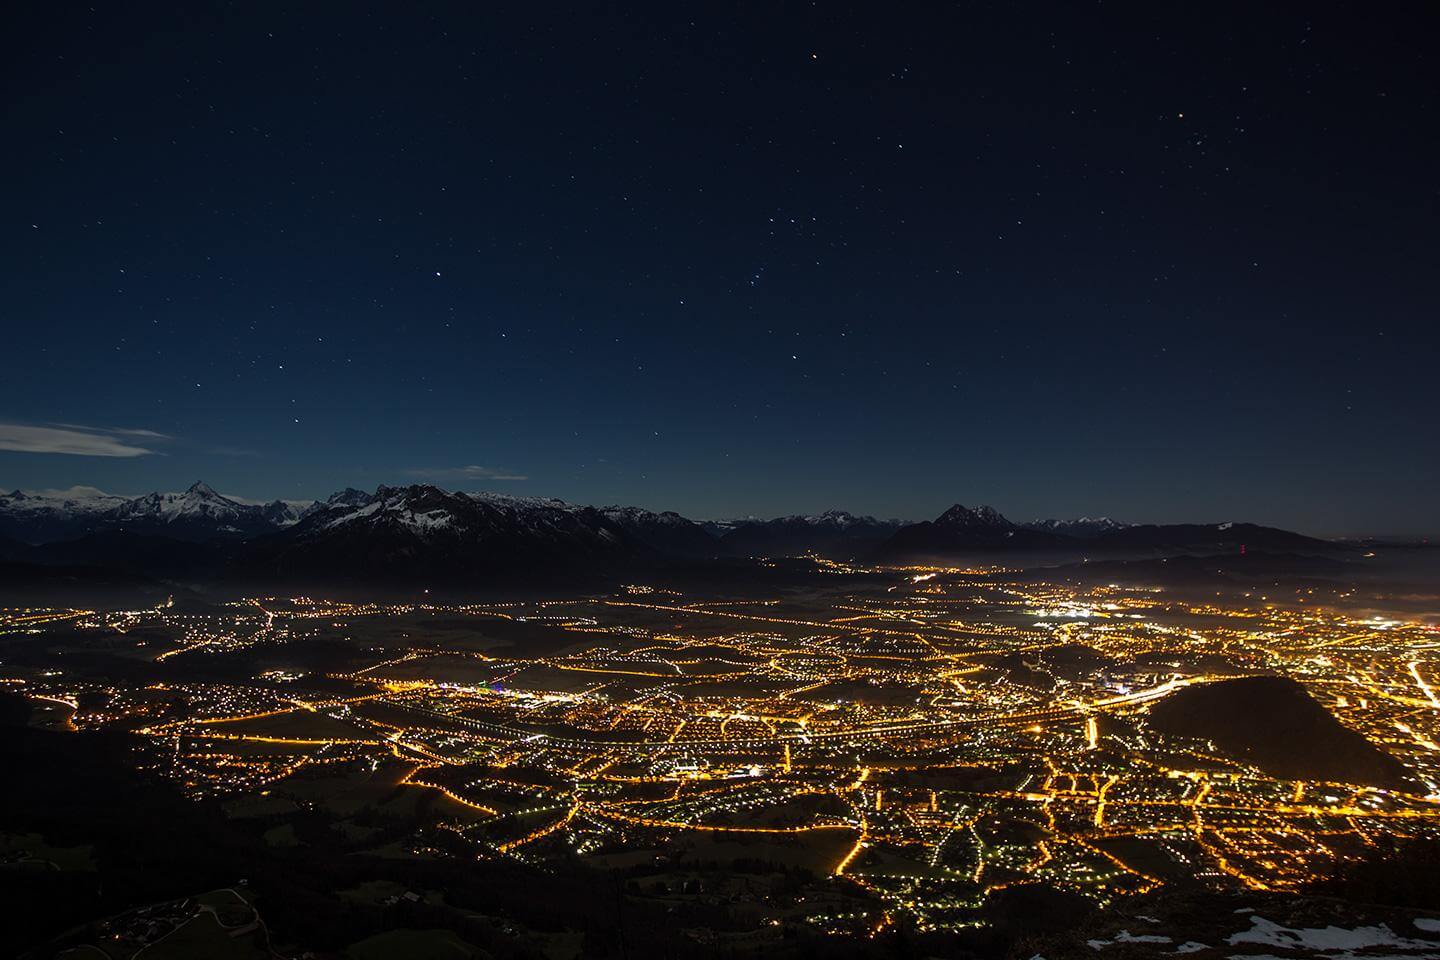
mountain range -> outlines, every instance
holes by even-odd
[[[843,511],[834,510],[815,515],[794,515],[765,520],[752,518],[742,520],[708,521],[701,525],[718,539],[728,553],[744,556],[780,556],[813,553],[834,558],[851,559],[866,554],[906,525],[906,521],[854,515]]]
[[[1306,552],[1334,550],[1335,544],[1286,530],[1247,523],[1124,525],[1109,520],[1049,521],[1022,525],[1013,523],[989,505],[971,508],[956,504],[934,520],[908,525],[896,531],[868,557],[872,561],[886,563],[942,562],[960,556],[1001,551],[1030,551],[1149,554],[1233,553],[1248,550]]]
[[[348,487],[320,501],[251,503],[221,494],[202,482],[182,492],[119,497],[84,488],[57,494],[16,492],[0,495],[0,559],[48,565],[97,566],[169,577],[224,575],[459,582],[482,578],[612,574],[723,557],[775,557],[814,554],[836,559],[883,563],[926,562],[980,553],[1027,551],[1085,554],[1107,552],[1140,556],[1176,553],[1233,553],[1245,548],[1319,552],[1335,545],[1287,531],[1250,524],[1127,525],[1103,517],[1014,523],[991,507],[953,506],[933,520],[911,523],[833,511],[776,518],[694,522],[676,513],[617,505],[595,508],[547,498],[447,491],[427,484],[378,488],[372,493]]]
[[[635,508],[577,506],[553,499],[445,491],[427,484],[402,487],[381,486],[369,497],[348,489],[306,510],[296,523],[251,541],[238,564],[255,575],[432,580],[450,582],[477,577],[507,577],[548,573],[580,575],[627,570],[657,563],[667,557],[713,555],[710,536],[677,513],[662,514]]]
[[[1067,520],[1055,519],[1035,520],[1019,525],[1032,530],[1061,534],[1067,536],[1081,538],[1093,538],[1131,525],[1107,517],[1083,518]]]
[[[0,495],[0,534],[28,543],[42,543],[75,538],[104,531],[123,530],[184,540],[208,541],[217,538],[246,538],[293,524],[313,505],[276,500],[265,504],[252,504],[221,495],[201,481],[181,493],[152,493],[135,497],[114,496],[91,488],[80,488],[49,495],[16,491]]]

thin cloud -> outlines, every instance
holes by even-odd
[[[146,429],[93,427],[85,425],[67,423],[52,423],[50,426],[90,433],[104,434],[166,441],[175,439],[172,435]]]
[[[406,470],[408,475],[422,478],[503,481],[525,481],[528,477],[503,468],[492,468],[476,465],[468,465],[463,467],[418,469]]]
[[[107,431],[108,432],[118,435],[160,440],[174,440],[172,436],[155,431],[143,429],[121,429],[117,428]]]
[[[162,435],[145,432],[143,437],[135,439],[139,433],[77,426],[32,426],[0,422],[0,450],[113,458],[131,458],[159,453],[158,451],[139,444],[145,440],[162,438]]]

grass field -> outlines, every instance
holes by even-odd
[[[293,824],[285,823],[269,829],[263,835],[263,839],[268,846],[275,847],[290,847],[299,846],[301,842],[296,836]]]
[[[421,930],[399,929],[376,935],[350,945],[343,954],[349,960],[465,960],[470,957],[479,960],[486,955],[477,948],[467,943],[450,931],[441,929]]]
[[[268,952],[261,947],[256,934],[245,934],[232,938],[210,913],[202,913],[179,927],[169,935],[137,952],[133,957],[148,960],[193,960],[204,957],[208,960],[256,960],[269,957]]]
[[[226,802],[223,807],[226,816],[235,819],[241,819],[255,817],[259,818],[290,813],[299,809],[293,800],[277,796],[248,795]]]
[[[31,863],[38,868],[65,870],[80,871],[92,871],[96,869],[92,849],[89,845],[64,847],[48,845],[38,833],[24,834],[0,834],[0,866],[23,867]]]
[[[365,881],[354,887],[338,891],[337,895],[341,898],[363,903],[378,904],[391,897],[398,897],[406,892],[407,888],[402,884],[393,881],[382,879]]]
[[[368,672],[367,676],[375,679],[404,680],[428,680],[466,685],[484,685],[492,682],[503,671],[492,662],[458,654],[437,654],[396,663],[386,664]]]
[[[270,715],[205,724],[199,728],[200,732],[222,736],[238,735],[303,740],[340,740],[373,739],[374,734],[354,724],[330,717],[322,713],[301,709],[296,709]]]

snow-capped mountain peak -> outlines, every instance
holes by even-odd
[[[72,539],[112,529],[189,540],[204,540],[219,537],[247,537],[296,523],[305,505],[276,501],[265,504],[245,502],[222,495],[201,480],[180,493],[151,493],[134,497],[115,496],[92,488],[75,488],[65,491],[14,492],[0,497],[0,533],[31,544]]]
[[[321,503],[331,506],[339,506],[343,505],[358,506],[369,502],[374,499],[375,495],[350,487],[348,487],[332,494]]]
[[[969,508],[957,503],[938,517],[935,523],[939,525],[971,529],[1009,529],[1015,526],[992,506],[985,505]]]
[[[664,552],[686,556],[715,556],[724,552],[723,546],[713,532],[673,511],[656,512],[637,507],[613,505],[601,508],[599,512],[609,521],[634,538]]]

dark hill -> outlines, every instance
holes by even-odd
[[[957,504],[936,519],[903,527],[877,548],[871,558],[878,563],[901,563],[961,557],[985,552],[1024,551],[1092,557],[1104,554],[1142,556],[1194,554],[1243,554],[1256,551],[1313,555],[1330,554],[1347,549],[1341,545],[1281,529],[1246,523],[1137,525],[1015,524],[990,507],[967,508]]]
[[[872,557],[874,561],[884,563],[918,562],[969,553],[1008,550],[1063,550],[1077,547],[1079,540],[1059,534],[1017,526],[990,506],[969,508],[956,504],[935,519],[902,527],[877,548]]]
[[[721,556],[726,550],[718,539],[699,525],[674,512],[668,511],[659,513],[634,507],[609,506],[600,509],[599,513],[627,534],[656,551],[674,557],[707,558]]]
[[[217,542],[206,543],[135,533],[123,530],[106,530],[71,540],[51,542],[31,548],[23,559],[33,563],[50,565],[99,567],[149,577],[168,577],[198,580],[216,573],[221,567],[224,552]]]
[[[403,487],[380,487],[370,500],[357,508],[348,502],[326,505],[286,530],[250,541],[236,563],[241,575],[257,579],[287,579],[326,583],[468,584],[543,579],[549,582],[602,580],[608,575],[638,569],[661,559],[657,551],[633,537],[595,508],[571,506],[560,501],[444,491],[428,484]]]
[[[30,550],[29,545],[0,534],[0,561],[13,560],[19,560]]]
[[[1210,740],[1222,751],[1254,765],[1273,776],[1289,779],[1325,780],[1388,787],[1401,786],[1408,773],[1399,761],[1335,719],[1300,684],[1286,677],[1239,678],[1184,688],[1151,707],[1148,724],[1160,733]]]
[[[134,604],[139,596],[151,601],[162,599],[174,592],[174,588],[136,574],[90,566],[58,566],[32,563],[0,561],[0,606],[31,606],[49,604],[60,606],[101,606],[109,604]]]
[[[1180,550],[1204,552],[1238,552],[1241,548],[1277,552],[1334,552],[1336,544],[1290,531],[1251,523],[1219,523],[1215,524],[1185,524],[1135,525],[1107,532],[1091,541],[1099,548],[1111,550]]]

